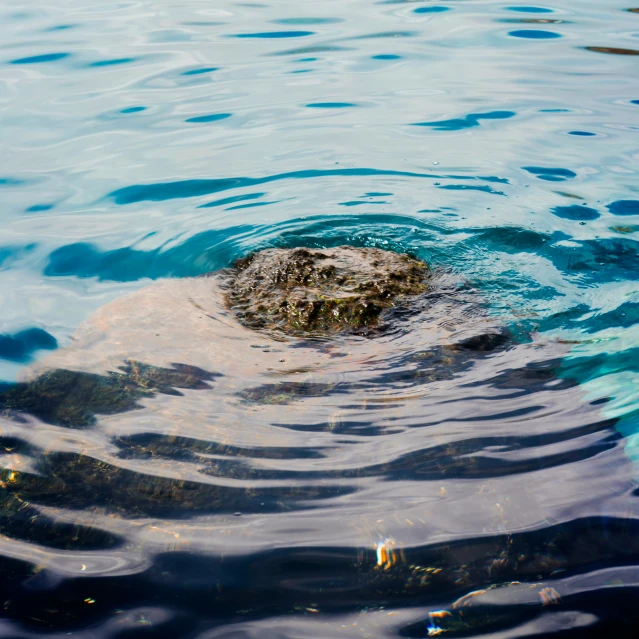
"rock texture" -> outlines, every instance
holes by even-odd
[[[244,325],[252,329],[275,329],[291,335],[331,335],[343,332],[364,333],[378,326],[385,311],[404,301],[427,291],[430,270],[427,264],[408,255],[374,248],[361,248],[343,246],[331,249],[267,249],[238,260],[231,271],[226,297],[227,303]]]

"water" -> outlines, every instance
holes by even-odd
[[[0,261],[2,417],[1,634],[5,637],[423,637],[440,633],[450,637],[635,636],[638,628],[637,510],[639,295],[639,201],[637,182],[639,118],[639,9],[618,0],[536,4],[487,0],[270,2],[136,1],[112,3],[28,0],[2,5],[0,189],[3,197]],[[228,318],[211,279],[183,279],[221,269],[252,250],[273,246],[331,247],[342,243],[411,252],[435,265],[450,284],[449,313],[467,291],[489,314],[462,314],[457,325],[424,316],[385,338],[301,345],[245,332]],[[481,334],[484,323],[509,327],[511,340],[461,349],[455,347],[464,331]],[[54,370],[39,387],[12,386],[42,370]]]

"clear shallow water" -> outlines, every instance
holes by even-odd
[[[295,372],[278,362],[294,355],[223,345],[204,355],[179,333],[170,308],[155,311],[159,324],[176,327],[159,345],[148,341],[150,315],[134,302],[121,317],[109,306],[114,325],[74,350],[53,352],[50,364],[93,373],[119,398],[117,415],[99,408],[91,394],[76,393],[83,416],[53,411],[60,399],[2,416],[5,476],[2,540],[3,635],[245,637],[424,636],[442,626],[449,636],[596,636],[604,630],[634,637],[636,578],[637,322],[639,265],[637,173],[639,13],[629,3],[363,2],[290,3],[126,2],[102,5],[75,1],[50,6],[38,1],[2,6],[1,144],[0,185],[4,203],[0,255],[0,378],[12,384],[29,362],[70,343],[73,330],[99,307],[165,278],[194,276],[227,266],[237,257],[266,246],[333,246],[346,243],[412,252],[473,285],[520,342],[452,361],[440,342],[408,332],[397,344],[339,344],[335,355],[321,351],[316,369]],[[107,376],[132,355],[153,366],[188,365],[203,369],[156,382],[163,392],[141,392],[138,383]],[[62,386],[83,389],[86,378],[73,378]]]

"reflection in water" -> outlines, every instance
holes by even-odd
[[[593,46],[588,46],[584,48],[589,51],[611,54],[622,55],[631,55],[629,56],[639,55],[639,50],[624,48],[611,47]]]

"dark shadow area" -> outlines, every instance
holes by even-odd
[[[553,168],[529,166],[527,167],[521,167],[526,171],[538,178],[547,181],[564,181],[576,177],[576,173],[568,169],[562,168]]]
[[[562,206],[554,207],[551,211],[554,215],[563,219],[578,221],[591,221],[600,217],[600,213],[595,209],[582,205],[572,205],[568,206]]]
[[[50,277],[69,276],[84,278],[95,277],[100,280],[121,281],[135,281],[145,278],[157,279],[164,277],[193,277],[228,266],[235,259],[242,254],[241,239],[246,235],[254,232],[261,227],[247,225],[239,225],[222,230],[202,232],[173,247],[165,250],[161,247],[151,250],[142,250],[130,247],[103,251],[89,243],[76,243],[60,247],[49,255],[48,263],[43,274]]]
[[[347,470],[298,471],[270,470],[252,467],[240,460],[218,460],[202,464],[201,472],[207,475],[221,477],[249,477],[254,481],[291,480],[353,479],[369,477],[387,481],[441,481],[447,479],[468,479],[481,480],[532,472],[583,461],[618,446],[623,439],[614,429],[615,419],[593,423],[567,430],[526,436],[480,436],[424,448],[398,457],[387,463],[375,464]],[[483,421],[520,417],[535,413],[544,407],[532,407],[528,409],[492,415]],[[544,447],[574,441],[574,446],[568,451],[556,453],[545,451]],[[348,434],[356,434],[359,422],[351,429],[349,424],[340,428],[325,424],[323,429]],[[292,425],[293,430],[319,431],[320,427],[308,428]],[[579,445],[579,438],[586,438],[587,443]],[[592,434],[600,434],[598,440],[593,442]],[[469,421],[451,419],[450,423]],[[530,451],[529,455],[522,457],[521,452]],[[278,424],[284,428],[288,424]],[[430,424],[420,424],[424,428]]]
[[[57,521],[43,514],[18,495],[12,492],[10,486],[12,482],[3,481],[2,494],[0,498],[0,534],[11,538],[36,544],[55,549],[74,551],[93,551],[110,549],[123,545],[125,540],[116,535],[100,529],[78,523],[69,523]]]
[[[472,113],[460,118],[427,122],[414,123],[414,126],[429,127],[437,131],[457,131],[480,126],[482,120],[499,120],[513,118],[517,113],[510,111],[493,111],[484,113]]]
[[[0,394],[0,412],[19,420],[21,414],[29,414],[47,423],[74,428],[90,427],[95,421],[96,415],[109,415],[142,408],[138,400],[158,394],[173,395],[182,395],[177,389],[191,389],[198,390],[210,388],[210,383],[220,374],[208,372],[193,366],[176,364],[170,369],[152,366],[138,362],[128,361],[115,372],[110,371],[103,375],[60,369],[51,370],[28,382],[10,386]]]
[[[299,401],[309,397],[324,397],[336,394],[345,394],[349,392],[345,385],[341,384],[326,384],[306,382],[282,382],[275,384],[267,384],[242,391],[237,394],[245,403],[252,404],[268,404],[285,405],[295,401]]]
[[[40,454],[35,464],[36,473],[1,470],[0,477],[6,485],[5,492],[33,504],[87,511],[95,510],[127,518],[151,517],[174,518],[189,518],[204,514],[263,513],[285,512],[297,509],[313,508],[311,501],[349,494],[357,489],[353,486],[331,485],[296,485],[261,487],[252,481],[258,478],[248,465],[233,478],[247,480],[244,486],[228,485],[202,482],[175,478],[169,475],[179,473],[179,466],[172,470],[171,462],[152,466],[154,473],[165,472],[168,476],[138,472],[91,457],[74,453],[53,452]]]
[[[199,440],[185,437],[164,435],[149,433],[115,438],[112,442],[117,445],[120,451],[118,456],[123,459],[164,459],[201,462],[204,456],[219,456],[243,459],[272,459],[276,460],[299,459],[318,459],[324,457],[320,449],[314,448],[268,447],[240,447],[213,441]]]
[[[630,595],[638,595],[636,587],[608,583],[616,568],[635,565],[639,559],[639,530],[637,520],[592,516],[536,530],[511,534],[470,537],[454,542],[407,548],[386,569],[378,567],[375,550],[334,547],[284,547],[249,555],[205,556],[186,551],[159,554],[145,573],[122,576],[53,581],[46,571],[33,576],[25,563],[2,558],[0,562],[0,594],[5,602],[4,616],[33,628],[68,631],[90,622],[94,624],[120,610],[152,605],[178,612],[184,623],[191,619],[212,626],[279,616],[308,614],[308,607],[329,614],[360,613],[370,607],[424,608],[440,609],[443,601],[451,602],[472,592],[480,597],[458,604],[464,615],[452,614],[441,622],[454,624],[449,629],[456,632],[511,628],[543,611],[578,610],[596,612],[600,628],[621,615],[616,627],[628,627],[627,621],[637,619]],[[544,586],[543,579],[562,579],[604,568],[611,569],[597,582],[595,578],[582,590],[575,590],[546,609],[543,598],[537,594]],[[539,603],[519,603],[516,597],[499,606],[482,604],[480,589],[501,593],[515,580],[534,590]],[[426,621],[420,631],[414,623],[406,625],[401,634],[406,637],[426,637]],[[94,604],[86,606],[87,592]],[[616,602],[605,593],[615,592]],[[248,602],[246,584],[251,584]]]
[[[605,207],[614,215],[624,216],[627,215],[639,215],[639,200],[619,200],[613,202]]]
[[[430,180],[448,178],[507,183],[505,179],[496,177],[445,175],[440,175],[392,170],[382,170],[370,168],[347,168],[345,169],[319,170],[304,170],[271,175],[260,178],[239,177],[220,179],[199,179],[149,184],[134,185],[115,190],[108,195],[116,204],[123,205],[146,201],[160,201],[203,196],[239,188],[246,188],[287,179],[305,179],[323,177],[362,177],[387,176],[424,178]]]

